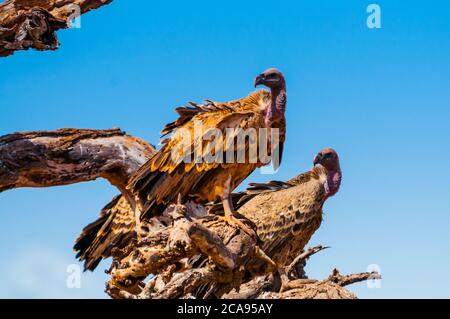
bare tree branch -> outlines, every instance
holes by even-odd
[[[96,9],[111,2],[113,0],[7,0],[2,4],[0,4],[0,57],[6,57],[18,50],[27,50],[31,48],[39,50],[56,50],[59,45],[55,32],[60,29],[69,27],[68,23],[71,18],[75,18],[79,14],[83,14],[93,9]]]
[[[381,275],[376,272],[355,274],[346,275],[346,276],[341,275],[337,269],[333,269],[332,273],[327,279],[320,281],[316,280],[304,279],[295,280],[289,283],[290,288],[291,289],[279,292],[264,292],[259,295],[258,298],[263,299],[357,299],[356,295],[345,289],[344,287],[351,284],[363,281],[377,279],[381,279]]]
[[[141,226],[146,229],[141,238],[132,242],[131,246],[111,255],[114,261],[110,270],[111,278],[107,285],[107,292],[114,298],[190,298],[196,290],[205,286],[217,296],[227,298],[354,298],[357,297],[342,287],[359,281],[382,278],[376,273],[365,273],[343,276],[336,270],[326,279],[321,281],[306,279],[304,268],[307,258],[328,247],[319,246],[303,251],[291,264],[281,267],[290,274],[291,281],[280,292],[280,285],[276,284],[277,266],[259,248],[257,234],[250,235],[235,225],[231,225],[221,216],[208,214],[205,207],[188,203],[171,205],[162,215],[143,222]],[[125,187],[130,177],[154,154],[155,150],[150,144],[138,138],[127,135],[119,129],[95,130],[62,129],[55,131],[17,133],[0,137],[0,191],[21,187],[47,187],[89,181],[101,177],[108,180],[125,194],[131,206],[126,208],[133,214],[133,205]],[[199,257],[202,264],[192,269],[187,259]],[[157,275],[155,279],[146,284],[142,281],[151,274]]]
[[[266,256],[261,254],[257,245],[258,238],[255,233],[251,236],[234,225],[229,225],[224,217],[211,215],[202,215],[198,211],[197,205],[184,205],[178,204],[170,206],[161,216],[154,216],[151,221],[144,225],[148,230],[146,235],[129,255],[120,260],[116,260],[111,271],[111,280],[107,286],[107,292],[113,297],[122,297],[131,292],[137,298],[179,298],[184,297],[202,285],[210,283],[216,283],[221,291],[227,292],[243,283],[246,273],[255,271],[253,265],[262,262],[266,265],[258,268],[258,275],[263,275],[275,270],[274,264],[267,261]],[[204,267],[192,269],[183,267],[183,260],[201,254],[206,256],[206,263]],[[158,285],[153,285],[142,287],[142,280],[151,274],[166,278]],[[179,271],[173,271],[172,266],[178,264]],[[165,227],[160,226],[164,223]]]
[[[332,273],[328,278],[327,280],[331,282],[333,282],[343,287],[351,284],[363,281],[370,280],[376,280],[381,279],[381,275],[379,273],[375,272],[368,272],[356,274],[347,275],[345,276],[341,275],[337,269],[334,269]]]
[[[50,131],[19,133],[12,134],[0,137],[0,191],[13,188],[24,187],[45,187],[70,184],[94,180],[102,176],[123,191],[130,176],[151,157],[155,150],[152,146],[143,140],[127,135],[119,129],[99,130],[62,129],[55,131]]]
[[[298,278],[305,278],[305,273],[304,269],[306,265],[306,261],[313,255],[321,251],[330,248],[328,247],[324,247],[320,245],[318,246],[308,249],[296,257],[288,267],[287,265],[286,274],[289,274],[288,275],[295,271],[296,272],[295,277]]]
[[[302,283],[298,282],[297,287],[292,289],[281,292],[265,292],[258,296],[258,299],[357,299],[356,295],[341,286],[327,280],[323,281],[315,281],[309,280]]]

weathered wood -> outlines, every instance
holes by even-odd
[[[286,291],[280,292],[264,292],[256,298],[260,299],[356,299],[357,296],[341,286],[329,281],[318,281],[314,282],[310,281],[306,281],[305,283],[299,283],[297,288],[294,288]]]
[[[143,225],[149,230],[146,237],[141,239],[139,243],[128,256],[115,262],[111,272],[111,280],[108,285],[107,292],[112,296],[119,296],[138,291],[134,294],[136,298],[181,298],[203,284],[217,282],[224,293],[242,284],[246,271],[253,272],[252,264],[259,261],[267,264],[260,275],[274,271],[276,265],[263,256],[257,246],[258,239],[255,232],[251,235],[241,230],[235,225],[231,225],[221,216],[206,215],[200,216],[195,205],[184,205],[179,204],[170,206],[161,216],[155,216],[152,221]],[[142,289],[142,280],[151,274],[159,275],[166,274],[166,269],[178,263],[181,271],[173,272],[169,279],[163,285],[163,289]],[[208,257],[206,266],[196,269],[183,269],[183,260],[201,254]],[[164,221],[165,227],[160,227],[159,221]]]
[[[340,274],[338,270],[334,269],[329,277],[324,280],[316,280],[304,278],[290,281],[288,289],[277,291],[271,291],[273,284],[273,276],[264,276],[256,278],[251,281],[244,284],[240,287],[239,291],[234,290],[222,297],[226,299],[355,299],[358,297],[343,287],[351,284],[368,280],[381,279],[381,276],[376,272],[353,274],[344,276]]]
[[[111,2],[113,0],[7,0],[0,5],[0,57],[6,57],[18,50],[27,50],[31,48],[39,50],[54,50],[58,48],[59,44],[55,32],[60,29],[68,28],[71,18],[75,18],[77,14],[83,14],[91,10],[96,9]]]
[[[294,259],[286,268],[286,269],[285,273],[290,277],[294,279],[303,278],[307,278],[305,273],[306,261],[313,255],[321,251],[330,248],[328,247],[324,247],[320,245],[315,247],[307,249],[307,250],[303,252],[295,258]]]
[[[62,129],[55,131],[16,133],[0,137],[0,191],[13,188],[24,187],[45,187],[70,184],[94,180],[100,177],[107,179],[120,190],[124,189],[129,178],[142,164],[146,162],[155,151],[153,147],[143,140],[127,135],[119,129],[99,130]]]
[[[320,281],[307,279],[303,270],[307,258],[325,248],[320,246],[305,251],[292,261],[285,269],[290,276],[291,281],[281,289],[275,265],[258,247],[259,242],[256,234],[248,234],[236,225],[231,225],[221,216],[208,214],[204,206],[187,203],[171,205],[162,215],[145,222],[140,226],[146,230],[142,237],[133,239],[128,246],[122,249],[112,250],[113,264],[110,270],[111,278],[107,285],[107,292],[114,298],[188,298],[195,295],[196,290],[205,286],[224,298],[355,298],[356,296],[344,289],[345,285],[364,280],[381,278],[375,272],[342,276],[336,269],[328,279]],[[145,141],[128,135],[118,129],[100,130],[61,129],[56,131],[17,133],[0,137],[0,191],[20,187],[49,187],[93,180],[99,177],[106,178],[122,192],[130,202],[125,186],[136,170],[154,154],[155,149]],[[142,281],[152,273],[157,277],[145,285]],[[133,204],[122,207],[133,215]],[[192,263],[187,259],[196,259],[201,263],[192,268]],[[124,204],[123,198],[116,203]]]
[[[341,275],[337,269],[334,269],[331,275],[326,279],[321,281],[305,279],[294,280],[290,283],[291,287],[287,290],[279,292],[264,292],[259,295],[258,298],[263,299],[355,299],[358,297],[343,287],[351,284],[368,280],[381,279],[381,275],[376,272],[371,272],[347,275],[345,276]]]
[[[334,269],[332,273],[328,278],[327,280],[331,282],[333,282],[343,287],[351,284],[363,281],[370,280],[377,280],[381,279],[381,275],[378,273],[374,271],[375,272],[367,272],[363,273],[346,275],[346,276],[341,275],[337,269]]]

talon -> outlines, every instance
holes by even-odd
[[[250,237],[258,239],[258,237],[256,234],[256,227],[254,226],[253,228],[245,224],[240,218],[247,221],[249,220],[247,219],[235,211],[232,201],[231,196],[231,189],[232,191],[231,182],[231,175],[230,175],[224,185],[224,192],[222,198],[222,202],[225,216],[223,218],[224,221],[231,226],[240,229],[250,236]]]

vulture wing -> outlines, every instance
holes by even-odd
[[[316,205],[305,205],[306,198],[320,198],[320,188],[312,185],[318,181],[315,174],[309,172],[297,176],[287,182],[277,181],[272,181],[268,183],[251,183],[246,192],[232,193],[232,199],[237,210],[256,223],[260,237],[264,243],[263,248],[269,256],[276,254],[278,249],[282,251],[284,246],[294,239],[294,235],[303,229],[312,228],[307,226],[311,220],[317,220],[314,225],[319,226],[320,222],[321,211],[316,211],[317,215],[311,214],[311,207]],[[135,228],[135,221],[133,213],[125,198],[119,195],[103,208],[99,218],[94,222],[85,227],[77,239],[74,248],[79,259],[85,263],[85,270],[94,270],[103,258],[110,258],[113,248],[122,249],[131,244],[136,237]],[[223,210],[221,202],[210,206],[210,211],[218,213]],[[295,212],[301,203],[310,209],[301,214]],[[266,214],[267,210],[272,213],[274,208],[269,205],[278,205],[276,214]],[[297,201],[293,200],[299,194],[303,200]],[[311,235],[305,234],[305,242]],[[298,204],[291,206],[291,201]],[[285,203],[280,206],[277,202]],[[314,232],[315,228],[308,230]]]
[[[199,202],[207,202],[215,200],[223,194],[224,183],[228,176],[232,175],[232,189],[239,184],[256,168],[266,164],[258,161],[251,164],[247,157],[244,163],[239,162],[236,154],[240,151],[244,154],[249,154],[250,142],[248,138],[242,143],[235,143],[238,136],[244,129],[255,129],[255,133],[259,134],[258,129],[265,127],[263,111],[270,102],[271,97],[270,92],[262,90],[254,93],[245,98],[231,102],[219,103],[209,101],[203,105],[191,103],[191,107],[182,107],[175,110],[180,114],[176,121],[167,125],[161,133],[171,135],[162,142],[163,146],[147,163],[142,166],[129,183],[128,188],[143,201],[143,207],[142,218],[162,213],[167,205],[175,201],[180,193],[184,200],[193,199]],[[207,154],[214,154],[217,149],[223,152],[211,162],[205,160]],[[194,132],[201,125],[202,135]],[[220,132],[219,138],[212,132]],[[233,161],[229,157],[229,153],[233,155]],[[195,161],[200,157],[201,161]]]
[[[286,182],[274,181],[264,184],[252,183],[246,192],[233,194],[233,203],[239,208],[238,212],[248,218],[256,224],[258,234],[262,242],[260,246],[267,255],[275,262],[282,266],[295,257],[305,246],[311,237],[321,224],[322,218],[322,208],[325,197],[325,192],[323,184],[323,177],[314,168],[310,171],[299,175]],[[208,284],[193,292],[199,298],[207,298],[217,290],[217,284]],[[197,267],[206,260],[199,257],[190,265]],[[221,203],[213,204],[210,210],[220,213]],[[258,269],[260,263],[256,262],[252,266]]]
[[[93,271],[98,265],[102,259],[110,257],[113,248],[121,249],[131,244],[136,237],[135,228],[135,221],[133,212],[125,198],[120,195],[114,198],[109,204],[102,209],[100,217],[94,222],[85,227],[77,239],[74,248],[80,261],[84,261],[84,269]]]
[[[302,250],[321,223],[322,219],[322,206],[325,199],[325,192],[321,178],[313,170],[296,177],[288,182],[271,182],[267,184],[253,184],[249,191],[251,198],[239,209],[240,213],[254,222],[257,226],[259,236],[263,243],[262,248],[266,254],[277,262],[283,264],[287,258]]]

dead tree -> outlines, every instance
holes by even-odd
[[[107,285],[107,292],[114,298],[188,298],[193,296],[193,292],[205,285],[213,287],[217,295],[223,298],[356,298],[343,287],[357,281],[381,278],[375,273],[366,273],[342,277],[336,269],[329,278],[321,281],[308,279],[303,271],[307,258],[327,247],[316,247],[302,253],[288,266],[290,283],[281,290],[276,278],[276,266],[258,247],[257,234],[249,234],[226,223],[218,216],[209,214],[201,205],[175,203],[161,216],[155,217],[143,225],[147,230],[143,236],[129,247],[114,254],[112,266],[109,271],[111,278]],[[47,187],[89,181],[102,177],[111,182],[128,201],[128,210],[136,206],[125,187],[132,174],[155,153],[155,148],[143,140],[126,134],[119,129],[97,130],[62,129],[55,131],[16,133],[0,137],[0,191],[23,187]],[[198,267],[187,267],[189,258],[203,258],[204,262]],[[157,276],[144,285],[143,280],[152,274]]]
[[[23,50],[34,49],[42,51],[47,50],[55,50],[60,46],[56,35],[57,30],[70,27],[69,22],[73,19],[91,10],[96,9],[111,2],[113,0],[11,0],[7,0],[0,5],[0,57],[5,57],[10,55],[19,50]]]

